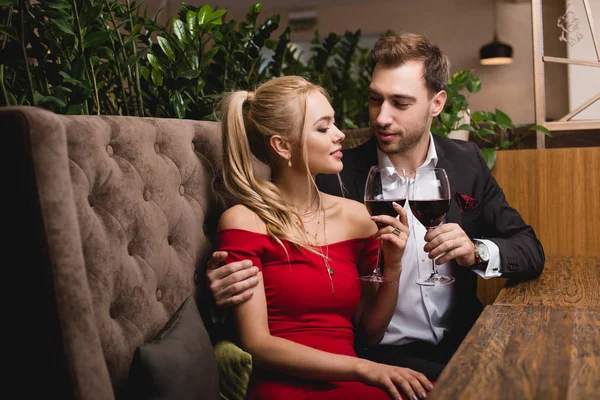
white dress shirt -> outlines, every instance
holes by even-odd
[[[399,294],[395,312],[388,326],[382,339],[381,344],[401,345],[416,341],[422,341],[434,344],[438,344],[443,338],[450,325],[448,318],[448,313],[456,299],[455,294],[456,284],[436,286],[422,286],[415,283],[418,278],[430,276],[432,269],[432,262],[424,251],[426,228],[417,221],[411,211],[407,201],[404,207],[407,214],[410,234],[404,253],[402,261],[403,268],[399,284]],[[487,245],[490,255],[490,259],[486,270],[472,270],[486,279],[500,275],[499,268],[500,263],[499,250],[496,244],[488,240],[480,240]],[[382,182],[385,198],[399,197],[405,189],[398,185],[398,181],[403,179],[395,173],[389,174],[382,173]],[[430,132],[429,149],[425,160],[420,168],[431,168],[436,167],[438,159],[433,138]],[[438,266],[438,273],[445,275],[456,276],[457,268],[465,268],[453,263],[446,263]],[[380,168],[393,167],[389,157],[378,149],[378,160]]]

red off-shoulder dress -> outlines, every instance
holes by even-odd
[[[370,272],[376,262],[378,243],[372,236],[335,242],[328,245],[329,265],[334,271],[332,278],[335,291],[334,295],[323,258],[309,251],[299,249],[284,241],[288,256],[280,244],[267,235],[238,229],[224,229],[219,234],[219,250],[228,251],[227,263],[248,259],[262,272],[267,305],[268,323],[271,335],[327,352],[353,357],[357,357],[354,348],[354,332],[352,317],[360,299],[360,288],[359,271]],[[387,399],[391,398],[382,389],[359,382],[340,382],[308,380],[282,374],[275,371],[254,367],[247,392],[247,399],[258,400],[283,400]],[[321,250],[326,254],[327,250],[324,245]]]

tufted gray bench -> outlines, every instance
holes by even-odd
[[[0,125],[5,143],[16,155],[15,167],[19,172],[19,183],[14,210],[19,209],[20,226],[27,248],[23,261],[35,277],[34,291],[40,295],[38,314],[30,314],[41,329],[41,343],[33,344],[40,351],[30,369],[50,377],[45,392],[49,397],[85,399],[126,398],[129,367],[137,347],[152,340],[188,296],[195,296],[202,310],[204,266],[214,246],[214,234],[219,216],[227,205],[216,185],[216,178],[221,162],[221,140],[218,123],[168,119],[104,116],[63,116],[33,107],[0,107]],[[204,399],[218,399],[218,376],[205,374],[198,377],[205,385]],[[201,328],[198,333],[207,342],[205,360],[208,366],[215,362],[207,332]]]
[[[29,282],[23,294],[32,295],[37,306],[30,309],[20,330],[34,334],[19,351],[24,378],[35,377],[32,385],[15,384],[23,398],[56,397],[62,399],[132,399],[128,389],[129,370],[137,348],[153,341],[189,296],[194,296],[203,317],[198,332],[203,345],[196,386],[201,392],[196,398],[211,400],[219,398],[219,383],[211,341],[206,331],[211,320],[206,307],[209,301],[204,282],[204,267],[215,245],[216,226],[221,213],[234,202],[222,189],[218,176],[222,160],[219,123],[185,120],[111,116],[64,116],[34,107],[0,107],[0,126],[3,142],[15,158],[10,165],[14,170],[4,169],[4,176],[16,182],[3,184],[13,190],[7,207],[15,223],[2,225],[25,249],[20,255],[24,282]],[[343,147],[368,140],[368,128],[349,131]],[[268,167],[257,163],[254,170],[261,176],[268,176]]]

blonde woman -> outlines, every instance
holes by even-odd
[[[315,184],[315,175],[338,173],[343,169],[341,143],[345,135],[334,126],[334,111],[324,90],[300,77],[282,77],[268,81],[254,92],[238,91],[227,95],[222,104],[222,126],[224,137],[224,178],[227,189],[241,201],[222,215],[219,228],[219,250],[228,252],[226,263],[250,259],[258,270],[258,284],[251,299],[234,308],[240,345],[253,356],[253,371],[247,394],[248,399],[374,399],[401,398],[400,393],[410,398],[424,397],[431,384],[423,375],[412,370],[376,363],[357,357],[354,351],[355,330],[359,330],[371,344],[381,339],[395,308],[398,294],[398,282],[402,268],[401,260],[409,232],[403,207],[395,206],[401,220],[385,216],[377,220],[383,227],[379,230],[362,203],[320,193]],[[383,242],[385,277],[397,283],[376,284],[363,282],[357,278],[362,271],[371,270],[376,258],[379,240]],[[267,181],[256,178],[252,168],[252,156],[271,166],[271,179]]]

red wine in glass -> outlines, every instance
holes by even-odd
[[[392,204],[394,202],[403,206],[406,200],[405,198],[390,198],[392,199],[378,200],[366,200],[365,204],[371,216],[380,215],[386,215],[394,217],[397,217],[398,215]]]
[[[443,222],[449,209],[451,199],[450,194],[450,186],[447,175],[444,169],[440,168],[421,168],[410,173],[412,180],[409,187],[408,200],[411,211],[417,220],[425,227],[427,231],[433,230]],[[434,258],[432,260],[432,272],[428,277],[417,279],[416,283],[425,286],[433,286],[449,284],[454,282],[455,278],[451,276],[439,275]]]
[[[364,202],[370,215],[386,215],[394,217],[399,216],[393,207],[392,203],[395,202],[401,205],[405,203],[407,193],[407,180],[403,170],[396,170],[392,167],[382,167],[374,166],[370,169],[365,186]],[[377,261],[370,275],[360,276],[361,280],[373,282],[389,282],[382,275],[380,270],[381,256],[381,242],[378,251]]]
[[[415,200],[409,201],[409,205],[413,214],[425,227],[427,230],[433,229],[441,224],[450,206],[450,201],[445,199],[434,199],[430,200]]]

